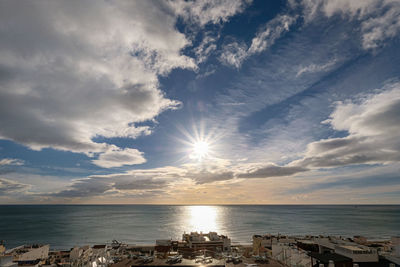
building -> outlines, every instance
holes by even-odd
[[[325,267],[353,267],[353,263],[351,258],[334,253],[328,253],[322,254],[315,252],[311,252],[308,254],[311,258],[311,266],[313,266],[318,267],[322,265]]]
[[[319,246],[319,254],[332,253],[336,253],[346,257],[351,258],[354,263],[370,263],[379,261],[379,257],[377,249],[346,240],[334,237],[324,237],[320,238],[317,238],[316,241]]]
[[[172,247],[172,240],[156,240],[155,251],[156,252],[161,255],[165,258],[170,251],[171,253]]]
[[[379,260],[379,256],[376,249],[361,245],[357,244],[347,244],[345,245],[339,245],[335,246],[335,253],[351,258],[355,263],[372,262],[378,262]]]
[[[186,243],[187,247],[192,249],[195,251],[202,250],[221,251],[231,251],[231,241],[228,237],[223,235],[219,235],[215,232],[204,233],[200,232],[200,233],[196,232],[192,232],[189,234],[184,233],[182,237],[182,241]]]
[[[300,239],[298,240],[297,241],[297,247],[306,251],[313,252],[317,252],[319,251],[319,247],[317,243],[313,240],[307,239]]]
[[[13,258],[13,262],[18,262],[18,265],[27,266],[36,266],[40,264],[40,263],[44,263],[47,259],[49,254],[49,245],[34,245],[28,246],[24,245],[5,251],[5,255],[14,257]]]
[[[291,238],[283,237],[285,238],[274,238],[272,242],[271,257],[281,263],[289,267],[307,267],[311,266],[311,258],[307,255],[306,251],[298,247],[295,239]]]
[[[1,255],[0,258],[0,267],[17,267],[18,265],[18,263],[17,262],[13,262],[13,256],[9,255]]]
[[[253,235],[253,255],[259,255],[264,253],[269,249],[271,249],[272,245],[272,240],[273,236],[269,235],[262,235],[264,236],[258,235]]]

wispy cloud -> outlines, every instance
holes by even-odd
[[[386,0],[370,0],[360,1],[342,0],[338,1],[320,0],[315,1],[311,0],[304,0],[300,2],[304,9],[304,16],[309,23],[319,15],[322,14],[327,17],[331,17],[335,15],[342,15],[344,18],[357,20],[361,22],[362,46],[365,50],[375,49],[383,46],[385,41],[394,37],[400,32],[400,23],[398,19],[400,12],[400,4],[398,1]],[[293,6],[298,5],[293,1]]]
[[[304,74],[320,72],[329,70],[330,69],[337,63],[337,60],[335,59],[322,64],[312,64],[300,67],[296,75],[296,76],[300,76]]]
[[[0,178],[0,196],[10,194],[15,192],[24,191],[25,191],[30,188],[30,186],[26,184],[20,183],[6,179]]]
[[[221,54],[219,58],[222,63],[226,65],[231,65],[237,68],[239,68],[244,60],[253,55],[260,53],[264,51],[273,45],[277,39],[281,37],[285,32],[289,31],[289,27],[296,21],[296,17],[284,14],[285,15],[279,15],[267,23],[261,28],[252,40],[249,48],[245,43],[236,41],[228,43],[223,46]]]
[[[0,166],[11,165],[19,166],[24,165],[24,161],[19,159],[4,158],[0,160]]]
[[[196,24],[200,26],[203,26],[209,23],[215,23],[213,24],[222,23],[228,21],[230,17],[234,15],[243,11],[252,1],[250,0],[218,0],[214,1],[210,0],[188,1],[185,1],[170,1],[169,4],[173,7],[175,12],[180,16],[184,18],[187,22]]]

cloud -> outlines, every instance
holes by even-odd
[[[366,20],[362,23],[362,33],[363,31],[362,44],[364,49],[374,49],[379,47],[383,45],[385,40],[393,38],[400,32],[400,23],[399,19],[400,13],[400,3],[394,3],[394,1],[389,10],[383,11],[382,15],[370,18]]]
[[[26,184],[20,183],[5,179],[1,178],[0,179],[0,196],[2,195],[6,195],[13,192],[23,191],[27,190],[30,186]]]
[[[20,166],[24,165],[24,161],[19,159],[5,158],[4,158],[0,160],[0,175],[8,174],[14,172],[15,172],[14,168],[9,166]]]
[[[187,1],[181,0],[183,1],[170,1],[169,3],[174,9],[177,15],[181,16],[186,22],[197,24],[202,27],[209,23],[217,24],[227,22],[231,16],[241,12],[253,1],[249,0],[209,0]]]
[[[341,0],[304,0],[300,2],[304,9],[304,15],[307,23],[316,18],[320,13],[327,17],[331,17],[338,14],[343,16],[344,18],[357,20],[361,22],[362,46],[365,50],[375,49],[384,45],[384,41],[394,37],[400,32],[400,23],[398,19],[400,12],[400,2],[395,0],[367,0],[363,1]],[[296,2],[292,2],[292,7],[297,6]]]
[[[274,177],[285,176],[289,176],[293,175],[297,173],[308,171],[308,169],[306,168],[295,166],[280,166],[272,164],[267,164],[269,165],[265,166],[251,170],[245,173],[238,174],[237,177],[240,178],[265,178]]]
[[[97,160],[91,160],[94,164],[104,168],[119,167],[125,165],[143,164],[147,160],[143,157],[143,153],[136,149],[127,148],[123,149],[115,146],[110,146],[106,151],[99,156]]]
[[[296,21],[296,18],[286,14],[282,15],[278,15],[263,26],[252,40],[249,49],[245,43],[240,43],[236,41],[226,44],[223,46],[221,54],[219,58],[222,63],[226,65],[231,65],[237,68],[241,66],[242,62],[252,55],[260,53],[264,51],[273,45],[277,39],[281,37],[285,32],[289,31],[289,27]]]
[[[217,42],[220,37],[218,29],[221,29],[222,24],[229,21],[230,18],[235,15],[244,11],[252,2],[252,0],[203,0],[191,1],[180,0],[178,1],[169,1],[168,3],[174,11],[174,13],[186,23],[185,27],[185,31],[189,39],[193,40],[197,39],[196,35],[202,35],[202,38],[199,44],[193,49],[196,59],[196,63],[200,64],[206,61],[209,56],[217,49]],[[210,23],[214,25],[214,30],[210,30],[202,33],[206,26],[210,26]]]
[[[128,194],[130,191],[134,191],[133,194],[143,195],[150,195],[157,192],[150,192],[155,190],[159,193],[160,190],[165,192],[168,187],[176,178],[180,178],[182,171],[179,167],[166,167],[161,168],[132,170],[120,173],[116,173],[104,175],[95,175],[80,179],[75,180],[64,189],[59,190],[49,194],[42,194],[45,196],[61,198],[87,198],[87,199],[106,194],[110,197],[112,196],[117,197],[122,194]]]
[[[174,68],[197,69],[196,60],[183,54],[182,50],[192,44],[191,36],[187,37],[176,29],[177,18],[182,18],[194,27],[200,28],[210,23],[222,23],[228,21],[230,17],[244,10],[251,1],[169,1],[165,2],[147,1],[102,1],[94,4],[90,1],[48,3],[40,1],[21,4],[14,1],[2,1],[0,5],[0,22],[3,26],[0,30],[0,122],[2,126],[0,130],[0,138],[14,141],[35,150],[50,148],[88,154],[106,153],[94,162],[103,166],[115,167],[117,163],[104,163],[106,158],[131,154],[129,161],[137,164],[144,161],[139,152],[131,150],[118,150],[104,143],[96,143],[91,139],[101,136],[110,138],[117,137],[135,138],[141,135],[151,135],[151,128],[143,126],[136,126],[136,123],[152,119],[165,110],[179,108],[181,103],[175,100],[168,99],[160,89],[158,77],[167,75]],[[206,36],[195,52],[199,64],[216,48],[214,37]]]
[[[112,175],[108,177],[95,176],[76,180],[66,189],[60,190],[60,191],[48,194],[42,194],[43,196],[47,196],[61,198],[67,198],[71,199],[78,198],[84,198],[88,199],[106,194],[110,196],[117,196],[121,193],[125,194],[128,191],[135,191],[135,194],[144,194],[147,192],[151,193],[156,189],[158,193],[164,189],[168,184],[166,180],[150,178],[140,178],[130,175]]]
[[[337,59],[333,59],[323,64],[312,64],[305,66],[301,66],[298,71],[296,75],[296,77],[298,77],[304,74],[311,73],[315,73],[323,71],[327,71],[333,67],[337,62]]]
[[[189,178],[196,182],[198,184],[203,184],[216,182],[230,180],[234,178],[234,173],[230,171],[226,171],[220,172],[217,171],[213,172],[203,170],[199,172],[188,172],[185,176],[185,178]]]
[[[325,190],[333,188],[365,188],[374,187],[372,188],[381,187],[396,186],[400,185],[400,179],[399,175],[393,175],[385,176],[381,175],[377,176],[371,176],[359,178],[347,178],[333,179],[329,181],[320,182],[316,182],[301,189],[297,188],[289,192],[295,193],[301,191],[302,193],[306,193],[321,190]]]
[[[219,37],[215,37],[210,34],[206,34],[202,41],[201,42],[194,50],[196,57],[196,59],[197,63],[201,63],[205,61],[217,48],[216,42]]]
[[[136,127],[135,122],[150,120],[165,110],[179,108],[180,102],[168,99],[158,87],[158,76],[167,74],[174,68],[196,69],[194,60],[182,54],[181,50],[191,42],[175,28],[176,18],[170,5],[147,1],[104,1],[94,4],[90,1],[48,3],[40,1],[21,4],[14,1],[2,1],[0,9],[1,36],[0,47],[0,122],[2,126],[0,130],[0,138],[14,141],[37,150],[48,147],[63,150],[86,153],[103,152],[111,150],[109,146],[93,142],[92,138],[97,136],[134,138],[151,133],[148,127]]]
[[[80,179],[71,184],[69,189],[62,190],[58,192],[46,194],[42,194],[45,196],[57,197],[66,198],[89,198],[102,195],[108,191],[113,189],[111,182],[106,179],[98,178],[87,178],[83,179]]]
[[[289,15],[283,14],[285,15],[279,15],[270,21],[265,25],[261,29],[252,40],[252,42],[248,52],[250,55],[262,52],[274,44],[277,39],[281,37],[283,33],[289,31],[289,27],[296,21],[296,17],[293,17]]]
[[[0,160],[0,166],[10,165],[19,166],[24,165],[24,161],[23,161],[19,159],[4,158]]]
[[[248,57],[248,49],[245,43],[233,42],[224,45],[220,56],[219,59],[222,63],[229,66],[233,66],[237,68],[239,68],[244,60]]]
[[[122,190],[122,191],[127,190],[139,190],[158,189],[163,188],[167,185],[167,181],[165,180],[151,178],[149,179],[145,179],[130,181],[116,181],[114,185],[115,189]]]
[[[375,94],[364,95],[362,99],[357,102],[349,101],[341,102],[337,103],[334,112],[331,114],[330,119],[324,122],[330,124],[334,130],[348,132],[348,136],[339,138],[330,138],[310,143],[307,148],[304,158],[295,162],[298,166],[315,167],[328,167],[343,166],[357,164],[374,164],[378,163],[383,164],[400,161],[400,83],[395,83],[387,86],[383,90]]]

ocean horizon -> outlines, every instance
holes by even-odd
[[[333,235],[351,237],[355,235],[361,235],[371,239],[386,239],[400,234],[400,205],[273,205],[162,205],[140,204],[55,204],[43,205],[32,204],[28,205],[0,205],[0,239],[4,240],[7,248],[25,244],[50,244],[52,249],[67,249],[75,246],[90,245],[108,243],[115,239],[121,242],[132,244],[154,244],[156,239],[171,239],[180,240],[184,232],[198,231],[206,232],[213,231],[229,236],[233,243],[251,243],[252,235],[257,234],[310,235]]]

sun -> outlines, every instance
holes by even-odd
[[[206,158],[209,152],[209,145],[207,142],[203,141],[198,141],[193,144],[193,149],[192,154],[193,158],[201,159]]]
[[[196,163],[201,165],[214,160],[218,159],[221,148],[222,138],[225,136],[224,133],[217,128],[207,128],[204,121],[199,121],[201,122],[191,124],[192,128],[193,129],[189,130],[182,125],[178,125],[178,130],[182,136],[177,135],[173,137],[173,138],[183,145],[178,147],[177,151],[183,155],[179,161],[192,164],[192,163]]]

